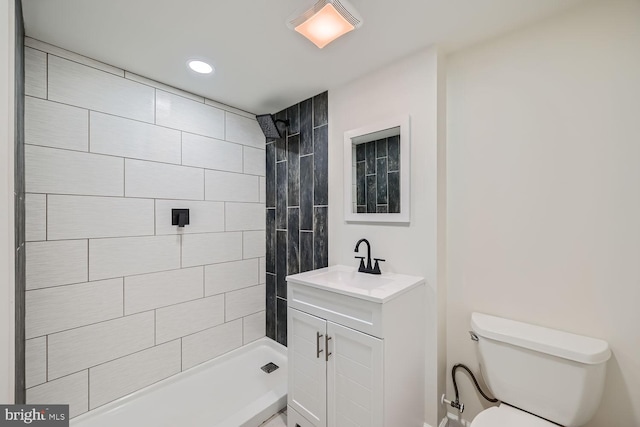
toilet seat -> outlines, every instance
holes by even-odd
[[[502,403],[500,406],[487,409],[478,414],[471,423],[471,427],[559,427],[557,425],[538,417]]]

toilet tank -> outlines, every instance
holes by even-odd
[[[567,427],[582,426],[593,417],[600,403],[603,391],[606,372],[606,363],[611,354],[608,343],[602,340],[474,312],[471,319],[472,330],[478,338],[477,347],[482,375],[495,397],[508,404]]]

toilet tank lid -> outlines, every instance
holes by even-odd
[[[539,326],[480,313],[473,312],[471,320],[471,325],[474,332],[481,337],[487,338],[517,346],[586,364],[599,364],[607,361],[611,354],[608,343],[602,340]]]

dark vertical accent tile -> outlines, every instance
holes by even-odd
[[[299,265],[300,261],[299,248],[299,208],[288,208],[288,219],[287,240],[288,238],[287,274],[296,274],[300,271]]]
[[[310,98],[300,103],[300,154],[305,155],[313,153],[313,120],[312,99]]]
[[[313,97],[313,126],[316,127],[324,125],[328,123],[328,92],[324,92]]]
[[[309,155],[300,158],[300,230],[313,230],[313,168],[314,155]]]
[[[281,344],[285,346],[287,345],[287,301],[279,298],[277,298],[277,320],[276,341]]]
[[[327,213],[328,207],[314,207],[314,268],[316,269],[326,267],[328,266],[328,244]]]
[[[300,232],[300,272],[309,271],[314,269],[313,260],[313,256],[314,252],[313,247],[313,238],[314,234],[310,232]]]
[[[356,200],[357,205],[366,205],[366,189],[365,166],[365,162],[363,161],[356,164],[356,195],[357,202]]]
[[[281,162],[276,164],[276,229],[286,229],[287,227],[286,220],[287,212],[287,183],[288,179],[287,174],[287,162]]]
[[[388,175],[388,203],[388,213],[400,213],[400,181],[399,172],[389,172]]]
[[[388,154],[389,160],[388,167],[389,171],[395,171],[399,170],[400,148],[399,140],[399,136],[393,136],[388,138]]]
[[[375,213],[376,211],[377,200],[376,183],[376,175],[370,175],[366,177],[367,181],[367,192],[366,190],[367,212],[370,213]]]
[[[286,111],[287,120],[289,120],[288,135],[292,135],[300,133],[300,119],[299,104],[295,104],[288,108]]]
[[[266,183],[266,207],[276,207],[276,174],[275,151],[275,143],[271,143],[266,145],[266,171],[265,175]]]
[[[287,151],[286,142],[286,136],[287,132],[286,129],[282,123],[276,123],[276,125],[280,131],[282,138],[278,138],[275,142],[276,146],[276,161],[281,161],[286,160],[287,156],[286,149]],[[286,120],[286,109],[275,114],[275,120]]]
[[[385,157],[387,157],[387,139],[385,138],[376,141],[376,158]]]
[[[276,267],[276,274],[277,278],[276,287],[276,295],[286,299],[287,295],[286,277],[287,273],[287,231],[277,231],[277,244]]]
[[[375,142],[368,142],[365,147],[366,151],[366,155],[365,159],[366,163],[366,175],[370,175],[375,174],[375,169],[376,165],[375,160]]]
[[[14,240],[15,248],[15,290],[14,299],[15,305],[14,320],[15,324],[14,335],[14,403],[23,405],[26,401],[26,385],[25,324],[26,314],[25,310],[26,268],[25,233],[25,174],[24,151],[25,138],[24,133],[25,72],[24,67],[24,37],[25,33],[22,9],[22,2],[18,0],[10,0],[15,2],[15,76],[14,121],[15,125],[14,144],[14,183],[15,203],[14,207],[15,229],[15,236]]]
[[[387,205],[379,205],[378,204],[376,213],[387,213],[388,209]]]
[[[276,224],[275,217],[276,209],[267,209],[266,212],[266,271],[270,273],[276,273]]]
[[[288,137],[288,156],[287,160],[288,180],[288,193],[287,206],[299,206],[300,202],[300,177],[299,164],[300,160],[299,155],[299,135],[296,135]]]
[[[357,206],[357,213],[367,213],[367,206]]]
[[[377,198],[376,203],[379,204],[387,204],[387,158],[378,158],[377,160],[376,189]]]
[[[363,144],[358,144],[356,147],[356,162],[358,162],[365,161],[366,151],[366,144],[362,143]]]
[[[327,126],[323,126],[314,130],[314,205],[328,205],[328,135]]]
[[[272,274],[266,274],[266,279],[266,336],[272,339],[276,340],[276,276]]]

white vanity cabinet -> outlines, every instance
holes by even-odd
[[[351,267],[336,266],[288,277],[288,320],[287,324],[289,369],[288,394],[288,427],[352,427],[422,427],[424,416],[424,355],[425,351],[424,314],[424,280],[418,277],[399,275],[371,276],[353,272]],[[392,288],[393,292],[372,292],[384,285]],[[404,286],[388,286],[404,278]],[[355,290],[353,280],[358,282]]]

